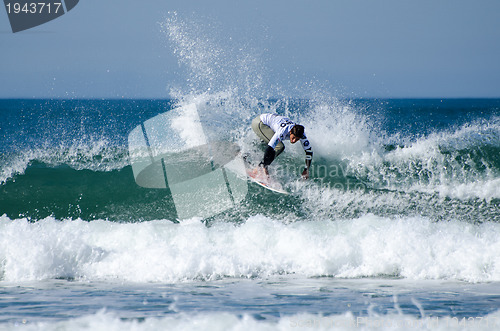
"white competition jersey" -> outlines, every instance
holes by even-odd
[[[265,113],[267,114],[261,114],[260,118],[263,123],[271,128],[275,133],[268,144],[270,146],[273,148],[281,141],[289,140],[291,129],[297,124],[293,122],[288,118],[274,114]],[[305,134],[300,140],[300,141],[304,150],[308,150],[312,148]]]

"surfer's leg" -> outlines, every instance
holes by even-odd
[[[259,114],[252,122],[252,128],[256,135],[267,144],[268,144],[271,139],[275,133],[270,127],[264,124],[261,120]],[[276,145],[275,150],[275,157],[282,153],[285,148],[284,143],[280,142]]]
[[[274,132],[270,127],[266,125],[261,121],[260,116],[257,116],[252,122],[252,128],[256,135],[267,144],[268,144],[270,140],[274,134]]]

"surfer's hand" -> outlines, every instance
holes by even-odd
[[[309,177],[309,172],[308,168],[305,168],[302,173],[302,179],[308,179]]]

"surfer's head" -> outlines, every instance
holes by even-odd
[[[301,125],[296,124],[291,130],[290,133],[290,142],[293,144],[303,138],[304,134],[304,127]]]

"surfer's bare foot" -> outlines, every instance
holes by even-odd
[[[257,179],[262,181],[266,181],[268,178],[268,174],[269,176],[267,169],[264,167],[260,167],[260,166],[252,170],[252,176]]]

